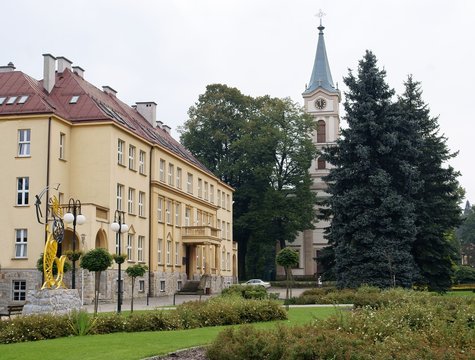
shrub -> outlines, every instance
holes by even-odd
[[[51,339],[68,336],[72,334],[71,329],[66,325],[67,321],[67,315],[58,316],[60,315],[43,314],[41,315],[37,315],[19,316],[3,322],[3,325],[0,332],[0,343],[12,343],[38,340]]]
[[[363,306],[351,312],[342,312],[324,321],[317,321],[306,326],[289,328],[281,327],[270,331],[258,330],[254,328],[227,330],[219,335],[208,349],[208,355],[211,360],[252,359],[392,359],[475,359],[475,298],[455,298],[398,289],[378,292],[372,288],[364,288],[354,292],[356,298],[364,299],[360,302],[371,302],[377,306]]]
[[[68,319],[68,324],[71,330],[73,335],[82,336],[86,335],[90,333],[94,330],[96,319],[95,317],[91,317],[86,311],[78,311],[74,310],[69,314]]]
[[[454,275],[454,283],[457,284],[464,284],[475,283],[475,268],[466,265],[462,265],[457,267],[455,272]]]
[[[269,295],[268,295],[267,291],[264,287],[260,286],[246,285],[239,285],[235,284],[230,286],[229,288],[223,289],[221,295],[226,297],[227,296],[238,296],[242,297],[246,299],[267,299]]]

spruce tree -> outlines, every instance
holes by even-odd
[[[416,133],[413,143],[417,148],[416,155],[413,165],[417,167],[421,186],[413,197],[415,208],[417,233],[412,252],[418,269],[419,277],[417,281],[433,290],[442,291],[450,288],[454,262],[457,257],[457,249],[451,244],[449,234],[460,222],[460,209],[459,204],[463,195],[457,180],[459,174],[451,166],[447,166],[445,162],[457,155],[449,150],[446,137],[439,134],[438,117],[430,117],[430,111],[427,105],[423,102],[420,83],[414,81],[410,75],[405,83],[405,91],[398,101],[399,115],[412,125]]]
[[[410,127],[398,114],[392,100],[394,92],[385,81],[385,70],[378,70],[376,57],[368,50],[359,64],[357,77],[350,71],[348,76],[344,80],[349,89],[344,105],[347,116],[348,128],[343,129],[336,146],[326,150],[325,159],[334,166],[325,180],[328,184],[328,190],[331,195],[328,201],[333,216],[328,236],[335,253],[335,271],[338,287],[355,287],[365,284],[381,287],[398,286],[408,287],[412,285],[415,271],[415,266],[411,252],[416,236],[415,209],[411,198],[419,187],[417,170],[409,161],[415,156]]]

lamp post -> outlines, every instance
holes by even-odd
[[[64,215],[63,219],[64,223],[73,225],[73,236],[72,241],[73,249],[72,260],[73,264],[72,271],[72,289],[76,289],[75,285],[76,285],[75,281],[76,257],[75,250],[76,252],[76,225],[80,225],[85,224],[86,218],[81,212],[81,202],[70,197],[68,205],[67,211]]]
[[[118,254],[116,255],[121,255],[121,234],[128,232],[129,228],[125,223],[125,211],[116,210],[114,216],[114,221],[111,225],[111,230],[118,234]],[[121,312],[122,296],[121,272],[121,262],[118,262],[118,281],[117,312],[119,313]]]

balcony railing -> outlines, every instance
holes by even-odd
[[[197,243],[204,242],[202,243],[209,242],[219,244],[221,240],[219,237],[220,230],[216,228],[209,226],[186,226],[182,228],[183,232],[182,234],[182,238],[185,243],[188,242]]]

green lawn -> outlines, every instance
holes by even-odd
[[[108,359],[129,360],[141,359],[159,354],[164,354],[176,350],[210,343],[224,327],[211,327],[197,329],[174,331],[128,333],[62,338],[58,339],[32,342],[0,345],[0,359],[5,360],[45,359],[50,360],[96,360]],[[289,319],[281,322],[290,325],[298,325],[307,323],[316,318],[322,319],[334,314],[336,310],[332,307],[301,307],[299,308],[291,308],[288,315]],[[275,326],[276,322],[255,324],[260,328],[269,328]]]

